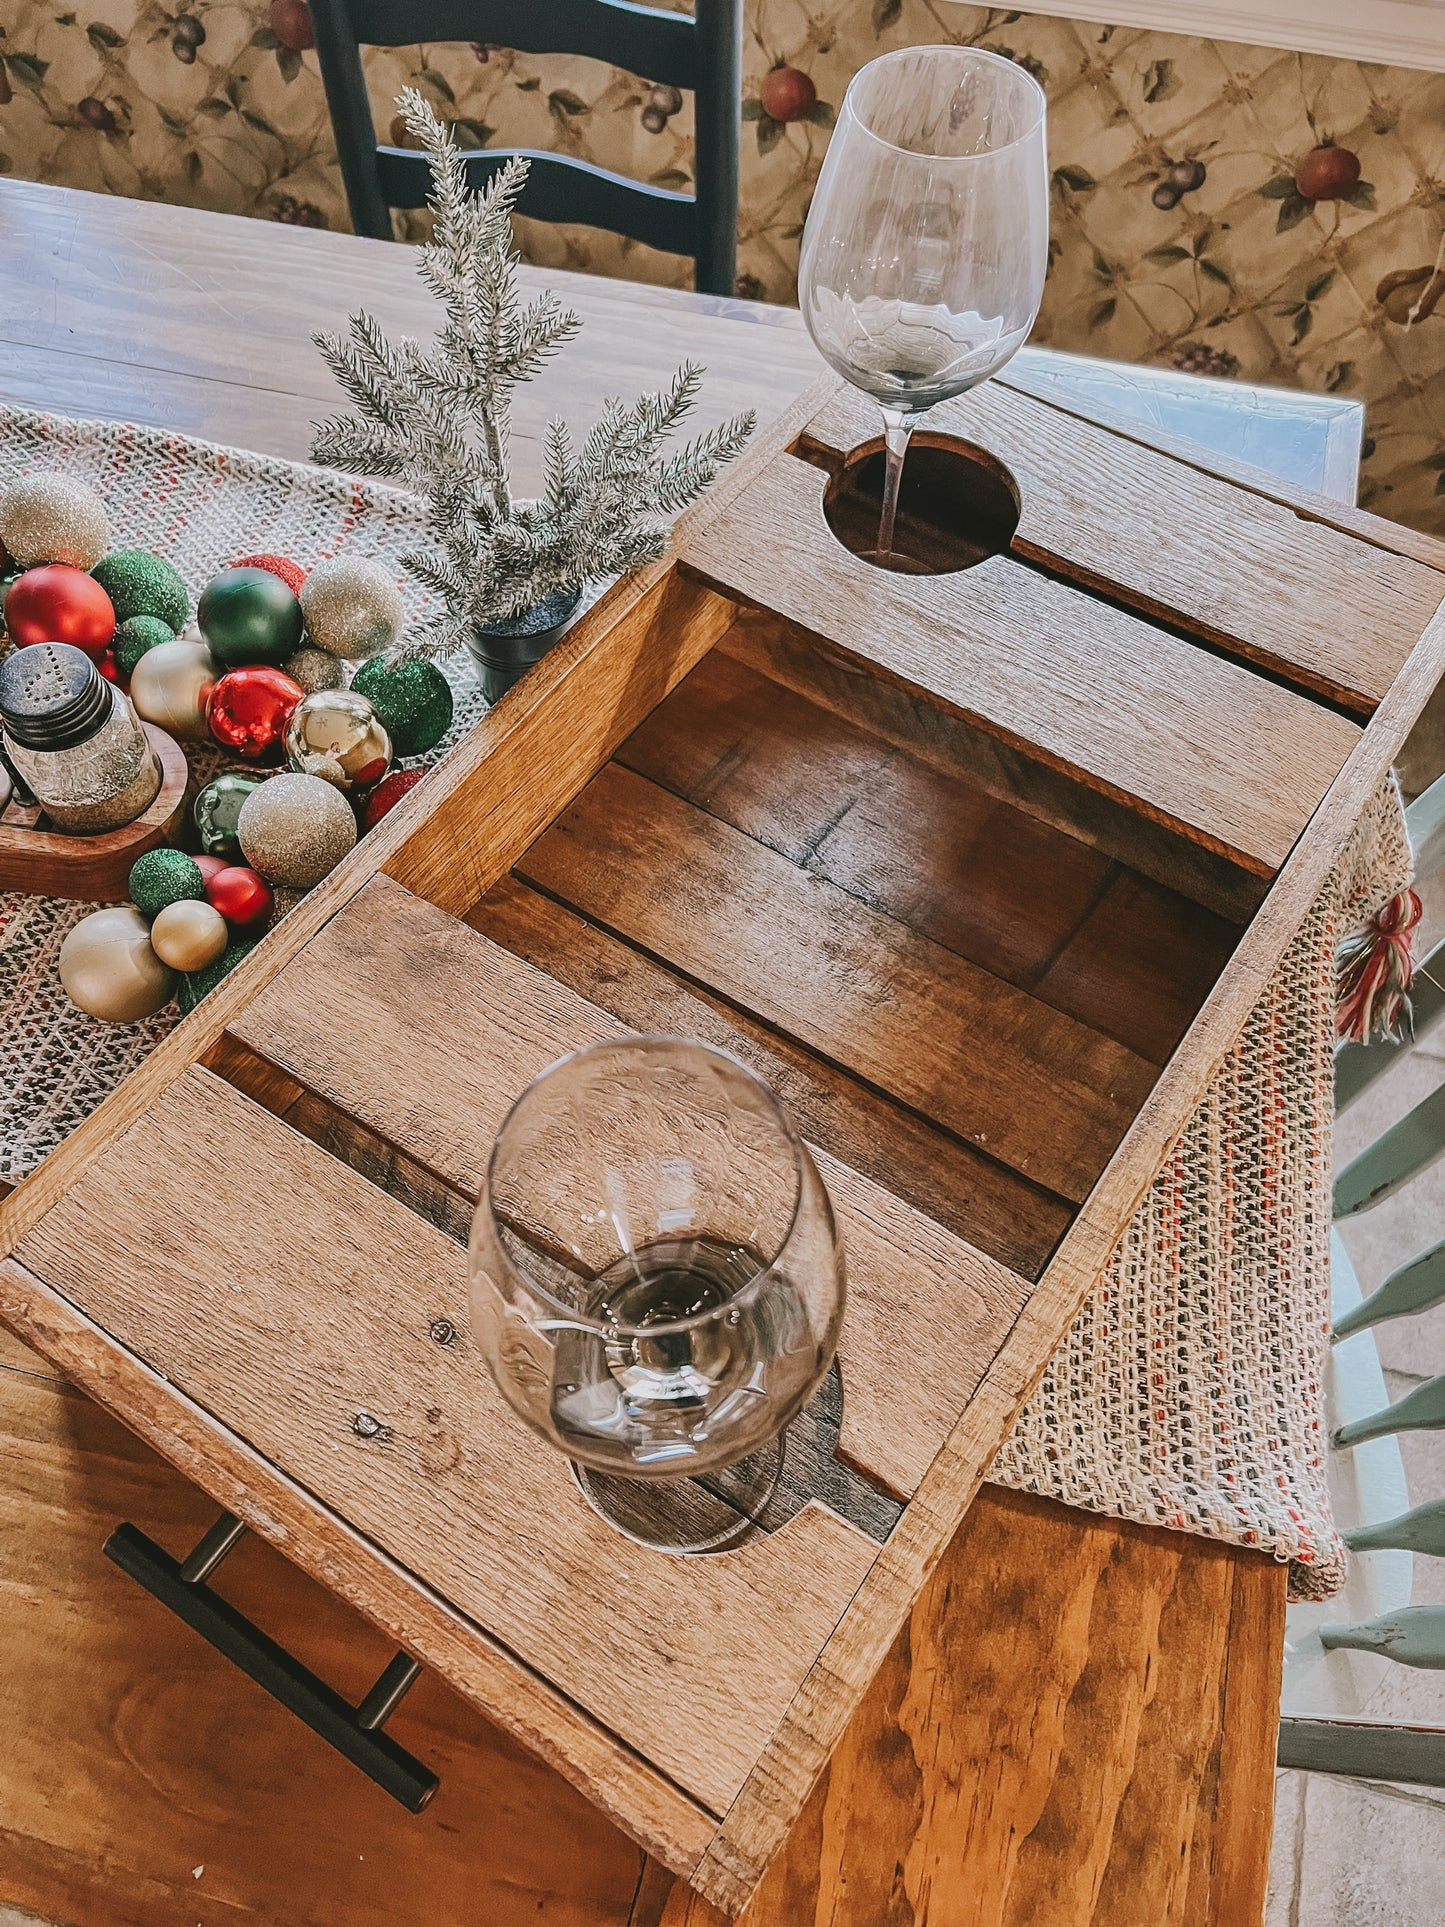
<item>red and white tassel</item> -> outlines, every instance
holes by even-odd
[[[1385,903],[1362,929],[1345,938],[1338,948],[1336,1026],[1340,1039],[1365,1044],[1375,1041],[1401,1041],[1412,1033],[1411,990],[1414,975],[1413,934],[1423,914],[1420,899],[1413,889],[1407,889]]]

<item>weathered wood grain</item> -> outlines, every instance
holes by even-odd
[[[873,1559],[874,1543],[821,1508],[809,1508],[775,1534],[708,1560],[665,1560],[625,1541],[587,1507],[561,1456],[530,1434],[507,1408],[469,1337],[464,1254],[450,1239],[390,1200],[210,1074],[195,1067],[112,1149],[24,1244],[22,1257],[185,1393],[212,1410],[222,1404],[239,1434],[553,1684],[715,1812],[735,1796],[773,1725]],[[240,1222],[284,1170],[291,1235],[260,1246]],[[440,1347],[428,1334],[439,1317],[452,1323],[458,1342]],[[677,1719],[678,1703],[707,1704],[707,1720]],[[358,1412],[380,1421],[375,1437],[352,1430]],[[207,1239],[193,1237],[192,1222],[215,1227]]]
[[[955,576],[908,576],[877,569],[844,551],[822,520],[823,473],[785,453],[760,470],[730,512],[681,541],[686,567],[818,635],[846,654],[869,658],[871,673],[906,683],[1010,744],[1268,878],[1276,872],[1359,736],[1356,725],[1294,693],[1000,555]],[[1266,740],[1273,752],[1262,760],[1257,749]]]
[[[1036,1278],[1073,1214],[1068,1202],[1022,1178],[766,1026],[727,1005],[560,904],[508,876],[492,887],[465,921],[636,1030],[695,1037],[731,1050],[758,1071],[783,1098],[806,1136],[825,1151],[893,1192],[958,1236],[1027,1278]]]
[[[745,1927],[1036,1927],[1252,1927],[1262,1919],[1273,1803],[1272,1754],[1283,1640],[1284,1573],[1267,1558],[1069,1511],[1048,1501],[985,1489],[922,1593],[791,1833],[744,1915]],[[663,1927],[720,1927],[722,1915],[680,1882],[664,1914]]]
[[[744,610],[715,647],[834,716],[901,749],[947,779],[959,779],[1207,908],[1236,927],[1249,921],[1266,892],[1266,882],[1217,853],[1144,816],[1119,799],[1086,788],[1065,773],[1028,756],[907,684],[874,675],[865,659],[853,657],[764,610]]]
[[[10,1258],[0,1260],[0,1321],[34,1339],[39,1357],[94,1392],[100,1402],[217,1505],[233,1513],[300,1568],[446,1679],[496,1724],[550,1764],[658,1859],[683,1874],[692,1869],[716,1826],[702,1808],[558,1691],[522,1668],[492,1637],[311,1493],[44,1281]]]
[[[614,759],[952,950],[1161,1065],[1177,1045],[1237,939],[1238,929],[1182,895],[1123,870],[1096,849],[1001,801],[956,771],[946,774],[724,652],[733,628],[621,746]]]
[[[1361,544],[1353,537],[1203,472],[1000,384],[991,383],[929,411],[927,432],[973,442],[1007,465],[1019,487],[1023,507],[1012,551],[1144,612],[1165,619],[1368,716],[1385,692],[1443,597],[1438,573],[1421,563]],[[866,396],[842,387],[805,431],[807,444],[838,462],[851,450],[880,438],[876,412]]]
[[[971,1142],[1014,1169],[1070,1200],[1085,1196],[1154,1079],[1154,1066],[1004,982],[615,763],[599,773],[577,801],[517,860],[517,874]]]
[[[540,1918],[567,1927],[622,1927],[629,1922],[642,1856],[594,1805],[531,1752],[482,1719],[428,1669],[389,1724],[404,1745],[440,1768],[441,1788],[424,1816],[408,1815],[100,1555],[115,1522],[130,1519],[179,1557],[215,1518],[216,1506],[104,1410],[51,1374],[43,1360],[6,1336],[0,1343],[0,1597],[6,1626],[0,1716],[6,1746],[0,1824],[0,1905],[87,1927],[222,1919],[246,1927],[474,1927],[521,1927]],[[263,1542],[249,1535],[216,1576],[216,1589],[344,1693],[357,1699],[395,1650],[393,1643]]]
[[[540,1071],[571,1047],[623,1034],[625,1027],[517,957],[404,893],[389,880],[377,879],[352,913],[344,913],[231,1027],[240,1042],[473,1197],[495,1134],[512,1100]],[[1012,1323],[1027,1291],[1025,1282],[902,1203],[892,1193],[818,1150],[819,1166],[837,1211],[848,1256],[849,1303],[840,1350],[846,1386],[842,1438],[845,1455],[895,1492],[910,1493],[922,1478]],[[385,1031],[395,1048],[379,1059],[369,1040]],[[901,1379],[896,1362],[906,1354],[909,1373]]]

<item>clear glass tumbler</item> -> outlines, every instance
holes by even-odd
[[[495,1142],[471,1234],[471,1295],[475,1333],[499,1388],[523,1420],[571,1460],[591,1501],[632,1536],[670,1551],[702,1550],[737,1535],[770,1496],[782,1459],[773,1444],[825,1376],[835,1352],[845,1299],[844,1254],[828,1196],[809,1152],[774,1093],[741,1062],[711,1046],[670,1037],[636,1037],[581,1049],[545,1071],[514,1104]],[[684,1481],[739,1464],[721,1514]]]

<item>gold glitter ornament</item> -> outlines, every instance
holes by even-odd
[[[302,902],[308,893],[306,889],[294,886],[275,884],[273,888],[273,905],[270,928],[274,928],[280,921]]]
[[[0,542],[16,562],[27,568],[40,564],[58,563],[89,571],[109,549],[108,520],[102,498],[88,485],[53,471],[26,476],[9,485],[0,496]]]
[[[286,753],[292,769],[316,775],[344,790],[370,787],[385,775],[393,758],[390,737],[365,696],[350,690],[328,690],[308,695],[295,709],[285,735]]]
[[[358,830],[350,804],[340,790],[316,775],[287,772],[264,782],[242,805],[237,824],[238,837],[247,863],[273,883],[306,889],[321,881],[354,846]]]
[[[343,665],[338,657],[319,647],[303,646],[285,661],[282,667],[308,694],[341,688],[344,680]]]
[[[400,632],[404,618],[403,598],[390,574],[379,563],[364,557],[343,555],[317,564],[306,578],[300,597],[308,639],[312,644],[342,658],[368,657],[390,646]]]
[[[133,668],[129,694],[139,716],[184,741],[210,742],[206,713],[209,697],[222,673],[205,643],[182,638],[147,649]]]
[[[157,913],[150,927],[151,946],[162,963],[176,970],[189,973],[200,970],[220,956],[231,938],[225,918],[209,902],[184,900],[168,904]]]
[[[87,916],[70,931],[62,945],[57,963],[61,984],[72,1003],[89,1015],[106,1022],[128,1024],[153,1016],[171,1000],[176,990],[177,976],[158,956],[152,947],[148,922],[134,906],[109,906]]]

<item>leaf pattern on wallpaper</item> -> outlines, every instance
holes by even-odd
[[[1359,397],[1370,409],[1363,499],[1387,514],[1445,534],[1445,303],[1431,278],[1441,257],[1445,178],[1445,77],[936,0],[747,0],[741,171],[739,293],[792,301],[800,232],[830,128],[852,72],[881,48],[948,40],[990,47],[1035,73],[1050,96],[1053,231],[1049,282],[1037,338],[1074,351]],[[0,30],[0,169],[83,188],[181,201],[308,226],[347,225],[315,54],[306,47],[304,0],[88,0],[72,9],[43,0],[8,0]],[[371,50],[367,66],[378,130],[394,138],[395,95],[416,84],[468,144],[507,143],[562,150],[676,190],[692,182],[691,103],[671,89],[592,61],[527,56],[487,43]],[[527,224],[524,247],[540,263],[686,285],[687,265],[608,234]],[[404,236],[421,232],[415,215],[397,218]]]

